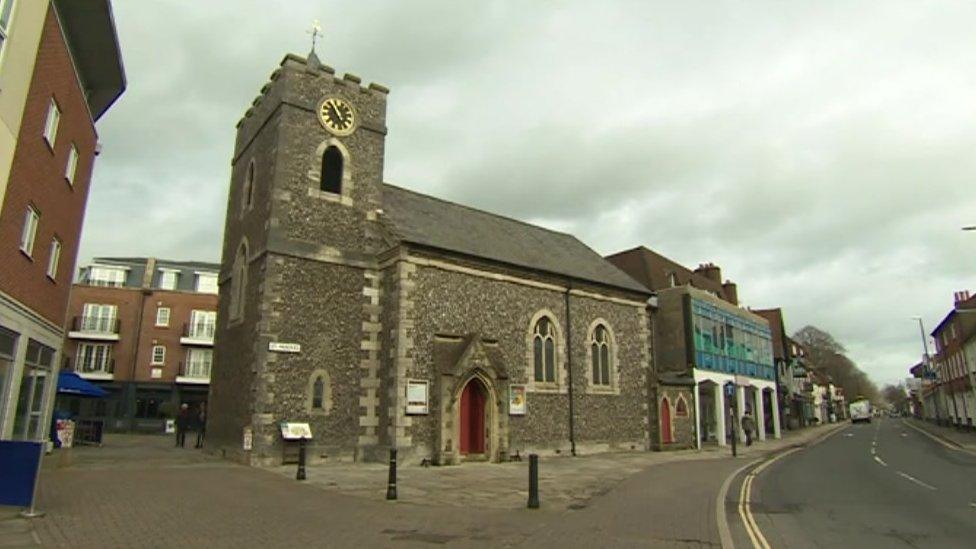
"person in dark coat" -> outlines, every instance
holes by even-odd
[[[751,446],[756,426],[755,421],[749,411],[747,410],[742,417],[741,422],[746,439],[747,446]]]
[[[176,418],[176,447],[185,447],[186,430],[190,427],[190,425],[192,418],[187,404],[183,403],[181,406]]]
[[[203,441],[205,437],[206,421],[206,403],[201,401],[196,419],[197,438],[195,448],[203,448]]]

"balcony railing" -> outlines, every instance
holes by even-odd
[[[212,323],[199,322],[193,323],[184,324],[183,331],[183,337],[202,340],[213,340],[215,331],[215,325]]]
[[[179,377],[178,381],[197,382],[209,382],[212,364],[204,362],[181,362],[179,366]]]
[[[120,320],[112,316],[77,316],[73,318],[71,331],[77,332],[101,334],[118,334],[120,327]]]
[[[92,361],[87,364],[80,363],[77,361],[72,362],[73,367],[69,368],[79,374],[114,374],[115,359],[110,359],[99,363]]]

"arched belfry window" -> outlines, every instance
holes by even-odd
[[[341,194],[342,190],[343,166],[343,157],[339,149],[335,146],[329,146],[324,152],[322,156],[321,174],[320,181],[320,191],[337,194]]]
[[[610,351],[611,341],[605,324],[598,324],[594,331],[591,345],[592,381],[594,385],[605,386],[611,386],[611,372],[612,368]]]
[[[544,383],[556,383],[555,350],[555,331],[551,320],[546,317],[541,317],[534,326],[533,345],[534,367],[534,381]]]

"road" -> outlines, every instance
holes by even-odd
[[[763,547],[763,539],[772,547],[857,547],[864,548],[937,547],[976,547],[976,456],[936,441],[901,419],[877,419],[870,424],[851,425],[813,446],[786,454],[754,475],[750,484],[748,475],[741,476],[730,491],[726,507],[737,547]],[[755,540],[749,539],[748,521],[751,515],[760,536],[753,531]],[[743,481],[751,494],[743,498]],[[748,506],[739,507],[739,499],[748,499]]]

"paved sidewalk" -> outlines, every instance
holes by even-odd
[[[963,431],[950,427],[946,427],[940,426],[934,423],[913,418],[906,418],[906,422],[918,427],[952,445],[976,454],[976,433],[969,431]]]
[[[102,448],[80,447],[68,452],[58,451],[44,459],[37,506],[46,516],[28,521],[20,518],[12,508],[0,506],[0,548],[48,546],[53,547],[351,547],[427,547],[445,544],[455,547],[559,547],[594,546],[602,538],[621,546],[703,547],[716,545],[713,497],[725,476],[745,461],[823,436],[837,426],[824,426],[786,434],[785,438],[744,448],[739,459],[730,459],[729,449],[713,447],[700,452],[636,452],[545,459],[542,464],[541,510],[526,511],[527,463],[469,464],[452,467],[401,467],[398,502],[385,502],[386,467],[377,464],[311,466],[309,482],[294,481],[294,466],[268,470],[241,466],[190,448],[174,449],[170,437],[110,435]]]
[[[425,505],[509,509],[519,509],[527,504],[528,460],[520,462],[498,463],[468,463],[458,466],[422,467],[416,464],[401,464],[398,468],[398,496],[401,501]],[[574,457],[560,456],[540,458],[539,490],[550,506],[571,509],[584,505],[593,497],[607,493],[623,480],[649,467],[678,461],[724,459],[731,457],[731,447],[709,446],[700,451],[692,450],[664,452],[617,452]],[[306,466],[307,483],[335,492],[376,500],[385,499],[389,465],[376,463],[326,463]],[[740,444],[737,451],[741,458],[754,457],[804,443],[836,428],[838,423],[795,431],[787,431],[782,439],[759,442],[750,447]],[[267,468],[277,474],[294,479],[297,469],[296,464]]]

